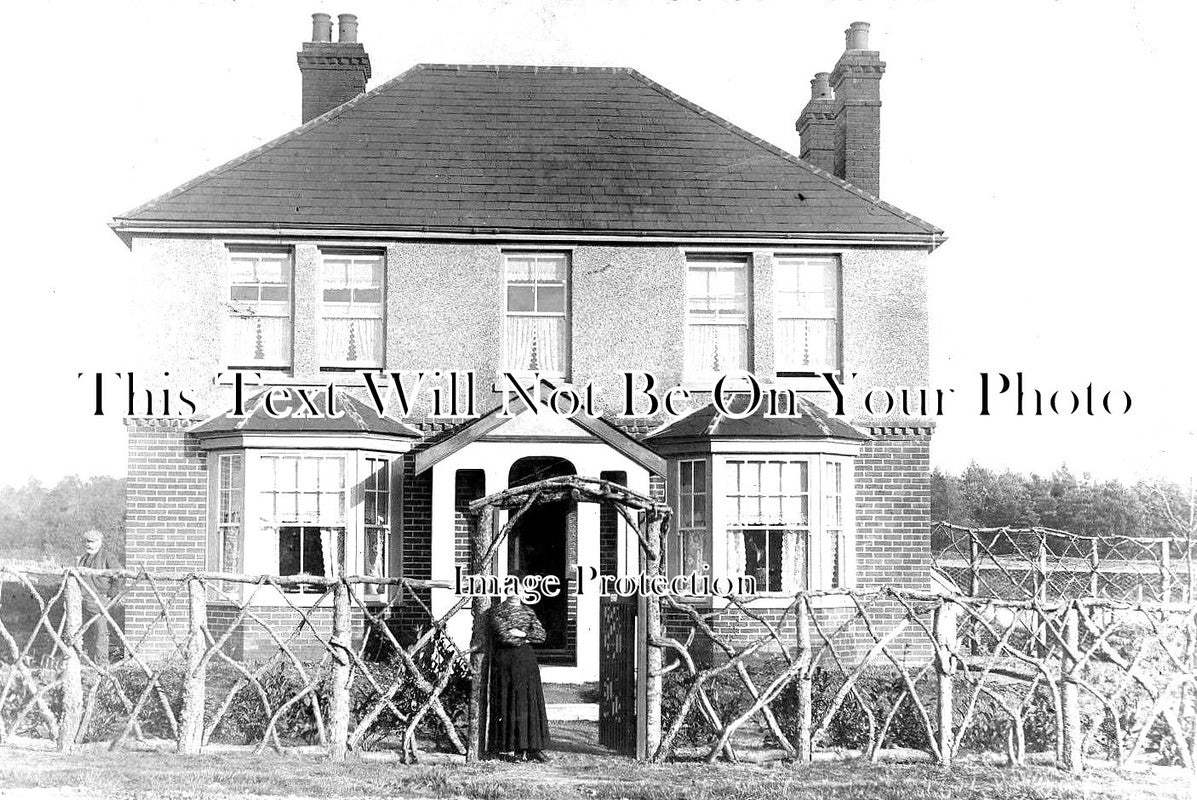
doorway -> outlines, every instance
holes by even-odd
[[[535,646],[538,660],[544,666],[577,667],[577,619],[576,596],[569,588],[570,568],[577,558],[577,503],[567,498],[538,504],[527,510],[510,532],[507,544],[507,568],[509,574],[519,571],[531,575],[556,576],[562,589],[556,597],[544,597],[531,606],[539,617],[546,633],[545,643]],[[545,479],[576,475],[572,462],[558,457],[539,456],[523,458],[514,463],[509,471],[508,486],[512,488]]]

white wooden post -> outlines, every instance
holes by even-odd
[[[334,599],[332,633],[330,640],[333,672],[332,694],[330,708],[329,757],[335,761],[342,761],[347,757],[350,720],[350,685],[352,678],[350,652],[352,641],[349,587],[344,580],[335,585],[333,595]]]
[[[469,713],[466,761],[475,762],[482,758],[486,747],[486,696],[488,689],[490,634],[488,617],[491,601],[489,597],[477,595],[472,599],[472,619],[473,625],[470,657],[472,677]],[[493,574],[493,558],[484,558],[492,543],[498,511],[490,506],[480,509],[472,537],[472,566],[475,574],[486,576]]]
[[[814,669],[810,633],[809,606],[807,598],[804,594],[798,599],[796,611],[798,658],[803,667],[798,677],[797,717],[798,729],[795,745],[799,762],[808,763],[812,760],[813,749],[812,734],[812,703],[813,699],[812,682]]]
[[[648,759],[655,758],[661,741],[662,681],[663,656],[661,647],[654,644],[662,635],[661,601],[659,596],[647,595],[645,604],[646,686],[645,755]],[[646,571],[649,576],[660,575],[660,559],[662,544],[663,519],[658,512],[650,511],[645,514],[646,523],[645,530],[649,551],[646,555]]]
[[[63,640],[66,645],[62,670],[62,709],[59,722],[58,750],[66,752],[73,750],[78,740],[83,714],[84,695],[82,681],[81,653],[83,645],[82,594],[78,576],[72,571],[65,575]]]
[[[207,608],[206,587],[200,579],[193,577],[188,579],[189,605],[189,632],[186,654],[186,670],[183,691],[177,752],[192,755],[200,753],[203,739],[206,692],[206,663],[203,659],[206,649],[205,631],[207,626]]]
[[[953,653],[957,647],[956,609],[951,601],[943,600],[935,612],[933,628],[937,653],[936,661],[938,697],[938,744],[940,765],[950,767],[952,763],[953,749],[953,719],[954,689],[953,684],[954,658]]]
[[[1080,775],[1083,769],[1082,750],[1082,736],[1080,716],[1079,693],[1076,673],[1080,666],[1072,655],[1079,647],[1079,613],[1075,602],[1065,610],[1064,625],[1064,645],[1062,649],[1060,670],[1062,685],[1061,699],[1063,720],[1063,765],[1072,775]]]

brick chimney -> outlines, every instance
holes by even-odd
[[[312,15],[313,25],[312,41],[303,43],[297,58],[302,77],[302,121],[306,123],[364,92],[371,73],[370,60],[363,47],[357,40],[357,17],[351,13],[338,15],[338,42],[332,42],[332,26],[329,14],[317,13]]]
[[[854,21],[846,31],[846,48],[830,75],[830,87],[834,96],[835,150],[832,173],[872,195],[879,195],[880,117],[880,82],[885,69],[878,52],[869,49],[869,23]]]
[[[795,127],[801,138],[800,158],[828,172],[834,172],[836,148],[836,104],[829,83],[829,73],[821,72],[816,74],[811,83],[811,98],[796,122]]]

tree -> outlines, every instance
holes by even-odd
[[[32,480],[20,489],[6,487],[0,490],[0,557],[45,559],[61,563],[71,563],[79,553],[78,535],[91,527],[105,532],[108,544],[123,560],[125,523],[125,480],[108,477],[94,477],[83,483],[77,476],[67,476],[47,492],[37,481]]]

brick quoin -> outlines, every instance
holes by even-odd
[[[135,419],[127,421],[128,449],[126,563],[130,569],[143,569],[151,573],[203,571],[207,565],[207,461],[197,442],[185,432],[192,422],[181,419]],[[178,591],[178,584],[159,584],[158,595],[146,581],[134,581],[125,602],[126,634],[131,642],[141,641],[139,652],[146,655],[165,655],[175,651],[186,632],[186,593]]]

